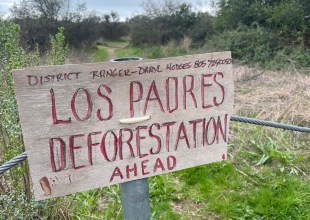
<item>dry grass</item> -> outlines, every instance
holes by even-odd
[[[186,36],[185,36],[181,42],[179,43],[179,47],[186,50],[187,51],[189,51],[190,47],[192,43],[192,39],[190,37]]]
[[[302,74],[295,71],[293,72],[289,71],[289,70],[281,72],[261,70],[240,65],[235,65],[234,69],[235,85],[235,114],[246,116],[254,116],[258,118],[280,122],[291,123],[303,126],[310,126],[310,74]]]
[[[178,56],[187,54],[190,50],[190,45],[191,47],[192,40],[190,37],[186,36],[182,39],[182,40],[178,42],[174,40],[169,41],[166,45],[162,47],[162,57],[164,54],[164,57],[169,56]],[[160,58],[158,57],[152,57],[155,58]],[[177,47],[177,51],[176,49]]]
[[[66,63],[69,64],[89,63],[91,62],[91,56],[88,50],[86,49],[72,49],[69,54],[68,58],[66,59]]]

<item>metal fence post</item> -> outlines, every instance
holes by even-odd
[[[146,220],[150,219],[150,208],[149,195],[148,178],[143,178],[145,179],[141,179],[123,183],[119,185],[121,185],[121,199],[123,216],[124,220]],[[142,58],[138,57],[125,57],[121,58],[117,58],[110,61],[114,62],[133,61],[142,60]]]
[[[145,179],[141,179],[128,182],[124,183],[121,184],[121,200],[122,204],[123,218],[126,220],[146,220],[150,219],[150,210],[149,195],[148,178],[143,178]]]

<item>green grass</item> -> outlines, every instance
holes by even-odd
[[[179,48],[181,47],[176,46],[174,42],[170,42],[167,45],[159,47],[161,46],[144,47],[142,48],[131,45],[120,49],[117,49],[116,52],[117,56],[120,57],[136,56],[146,58],[154,59],[168,57],[178,56],[185,55],[190,53],[190,51],[184,48]],[[191,51],[192,54],[195,51]]]
[[[223,219],[287,219],[288,216],[292,219],[307,219],[309,216],[309,192],[310,188],[308,184],[297,177],[284,174],[269,168],[263,168],[261,175],[256,175],[253,169],[245,167],[237,168],[230,162],[223,162],[199,167],[180,172],[179,175],[182,182],[184,182],[183,188],[184,194],[184,200],[188,199],[200,204],[200,208],[202,209],[205,216],[215,213]]]
[[[120,198],[120,190],[118,185],[110,186],[84,192],[74,194],[70,196],[72,201],[70,210],[72,210],[73,216],[80,217],[80,219],[122,219],[121,205]]]
[[[108,52],[106,48],[98,47],[97,47],[93,50],[92,54],[93,54],[92,58],[92,62],[101,62],[105,61],[108,57]]]
[[[229,161],[205,165],[157,177],[149,178],[155,187],[151,187],[152,205],[152,212],[156,219],[262,219],[310,219],[310,183],[307,167],[310,167],[309,156],[307,160],[305,155],[309,150],[309,136],[301,134],[297,139],[292,132],[284,132],[280,130],[247,125],[232,124],[232,131],[239,138],[232,140],[228,151],[230,156]],[[181,208],[175,209],[179,204],[183,204]],[[261,158],[268,158],[263,163]],[[191,207],[189,211],[186,207]]]
[[[123,39],[109,40],[98,39],[100,40],[98,40],[94,43],[98,46],[114,47],[120,47],[120,46],[122,47],[127,45],[128,43],[129,42]]]
[[[144,57],[143,52],[140,48],[133,46],[126,46],[128,47],[121,48],[116,50],[116,53],[117,57]]]

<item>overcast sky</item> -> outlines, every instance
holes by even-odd
[[[93,11],[104,14],[109,12],[114,11],[118,12],[121,18],[121,20],[125,20],[125,18],[128,18],[143,12],[141,5],[143,1],[144,0],[84,0],[86,1],[80,0],[72,0],[72,2],[78,2],[82,3],[85,2],[88,9],[88,10]],[[207,3],[211,0],[183,0],[183,2],[187,2],[192,4],[195,9],[198,9],[202,11],[210,11],[210,4]],[[8,9],[12,6],[14,2],[19,2],[19,0],[0,0],[0,12],[4,12],[6,14],[8,13]]]

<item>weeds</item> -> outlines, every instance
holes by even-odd
[[[296,46],[291,43],[287,37],[283,37],[280,32],[274,32],[262,27],[255,23],[250,27],[241,25],[235,30],[226,30],[219,34],[213,36],[206,41],[205,50],[210,52],[217,51],[232,51],[232,57],[236,60],[238,60],[245,64],[258,65],[266,69],[270,69],[277,70],[289,68],[297,69],[304,68],[308,68],[310,63],[310,50],[302,46]]]
[[[141,49],[137,47],[132,46],[128,46],[124,48],[117,49],[116,52],[117,57],[143,57],[143,54]]]
[[[71,212],[70,216],[74,218],[81,219],[122,219],[121,207],[120,198],[120,191],[118,186],[109,186],[100,189],[90,190],[90,191],[78,193],[70,196],[71,200],[71,206],[70,208]]]
[[[280,171],[284,173],[285,167],[283,166],[289,166],[290,172],[290,174],[294,174],[298,175],[300,173],[304,175],[306,174],[296,165],[301,162],[304,157],[304,154],[299,154],[291,152],[292,151],[279,150],[275,142],[270,137],[266,137],[268,141],[267,144],[260,145],[262,144],[256,144],[255,140],[251,140],[251,142],[254,147],[258,152],[248,152],[248,156],[249,154],[255,161],[255,157],[257,159],[256,166],[265,165],[272,162],[272,160],[277,160],[282,166],[280,167]]]
[[[101,62],[105,61],[108,57],[108,52],[106,48],[98,47],[97,46],[94,50],[93,55],[92,62]]]
[[[54,36],[50,36],[51,47],[51,51],[47,51],[46,58],[46,64],[51,65],[59,65],[64,64],[64,62],[67,57],[69,52],[69,48],[67,44],[65,43],[64,28],[62,27],[60,28],[59,29],[59,33],[58,33]]]
[[[0,20],[1,33],[0,36],[0,88],[0,162],[1,164],[24,151],[17,109],[13,86],[12,69],[19,69],[28,66],[33,66],[38,65],[41,61],[38,49],[27,55],[19,45],[19,27],[12,23]],[[4,175],[1,176],[0,190],[0,204],[1,210],[0,215],[0,219],[28,219],[41,218],[41,216],[48,216],[52,215],[56,218],[66,216],[66,212],[58,215],[58,210],[64,210],[60,208],[60,204],[64,207],[66,199],[60,200],[51,200],[57,203],[43,202],[34,202],[32,199],[31,184],[28,167],[27,163],[21,163],[20,165],[13,168]],[[67,48],[64,41],[63,28],[55,37],[51,37],[51,50],[47,52],[46,64],[64,64],[67,52]],[[57,211],[49,212],[55,208]]]
[[[145,47],[141,48],[131,45],[128,46],[124,48],[120,49],[117,50],[116,53],[118,57],[137,56],[145,58],[155,59],[167,57],[180,56],[194,53],[194,51],[190,49],[191,40],[187,37],[185,37],[182,41],[178,43],[175,41],[171,41],[167,43],[167,44],[163,46],[159,46]]]

